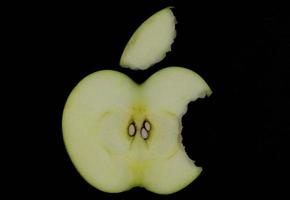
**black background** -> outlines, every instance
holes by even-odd
[[[12,35],[14,43],[11,47],[16,53],[11,63],[18,61],[15,74],[17,94],[10,94],[17,96],[16,105],[17,118],[21,121],[17,126],[12,126],[13,130],[20,129],[16,144],[10,149],[17,149],[12,160],[16,163],[14,173],[17,177],[9,182],[13,189],[11,194],[28,194],[39,198],[46,197],[58,197],[90,199],[121,199],[147,197],[149,199],[171,199],[183,197],[199,199],[214,198],[263,197],[273,195],[279,200],[289,187],[289,180],[287,176],[289,156],[289,77],[289,14],[284,6],[242,4],[236,5],[213,3],[202,5],[188,1],[153,1],[128,1],[90,4],[70,3],[63,4],[57,3],[27,3],[18,7],[14,12],[18,14],[14,21]],[[187,114],[183,118],[183,141],[189,156],[204,169],[202,175],[186,188],[172,195],[160,196],[137,188],[127,192],[118,194],[108,194],[97,190],[83,180],[73,166],[65,150],[62,138],[61,125],[62,112],[67,97],[76,84],[87,75],[101,69],[113,69],[123,72],[139,83],[144,81],[157,70],[172,65],[180,66],[192,69],[203,77],[213,90],[213,95],[209,98],[190,103]],[[164,60],[146,71],[136,71],[120,68],[118,64],[122,51],[134,30],[148,17],[166,6],[175,6],[174,12],[177,19],[177,36],[170,52]]]

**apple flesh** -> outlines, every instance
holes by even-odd
[[[148,68],[154,64],[161,61],[171,49],[171,45],[176,37],[176,33],[175,28],[176,20],[170,8],[165,8],[151,16],[146,21],[142,23],[132,36],[126,46],[120,60],[120,66],[129,68],[135,70],[144,70]]]
[[[66,103],[63,114],[63,135],[66,148],[75,167],[88,183],[103,191],[113,193],[125,191],[138,186],[159,194],[168,194],[176,192],[191,183],[201,172],[201,168],[196,166],[186,153],[182,144],[181,132],[182,128],[181,118],[186,112],[188,102],[211,95],[211,90],[204,80],[197,74],[191,70],[179,67],[167,67],[157,72],[141,85],[137,84],[125,75],[119,72],[108,70],[98,71],[84,78],[72,91]]]

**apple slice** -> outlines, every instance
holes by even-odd
[[[192,182],[201,173],[201,168],[195,166],[193,161],[187,156],[182,143],[181,132],[182,128],[181,119],[186,110],[187,104],[191,101],[211,94],[211,90],[203,79],[191,70],[178,67],[168,67],[157,72],[141,85],[134,83],[130,78],[119,72],[107,70],[95,72],[82,80],[71,93],[65,105],[63,116],[63,135],[66,148],[74,165],[87,182],[102,191],[114,193],[125,191],[138,186],[159,194],[168,194],[178,191]]]
[[[154,64],[161,61],[171,49],[171,45],[176,37],[176,33],[175,28],[176,20],[170,8],[168,7],[156,13],[149,18],[144,22],[141,25],[135,32],[132,36],[127,44],[123,53],[120,60],[120,66],[136,70],[144,70],[148,68]]]
[[[114,159],[111,157],[120,154],[126,156],[130,145],[129,135],[121,133],[126,131],[130,116],[128,112],[132,107],[136,93],[137,85],[126,76],[115,71],[103,70],[92,74],[83,79],[75,88],[70,95],[66,103],[63,115],[63,136],[66,147],[72,161],[81,175],[91,184],[101,190],[111,192],[119,192],[130,188],[132,175],[129,169],[119,155]]]
[[[179,113],[183,115],[186,111],[186,106],[188,102],[193,101],[200,97],[210,96],[212,92],[209,87],[206,83],[199,75],[192,71],[188,69],[180,67],[168,67],[158,71],[154,74],[142,85],[144,97],[152,110],[164,110],[175,115]],[[156,96],[158,98],[152,98]]]

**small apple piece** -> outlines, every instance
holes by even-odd
[[[159,194],[168,194],[176,192],[190,184],[201,172],[201,168],[194,165],[193,161],[188,157],[182,144],[181,132],[182,128],[181,119],[186,112],[188,103],[211,94],[211,90],[204,80],[193,71],[179,67],[168,67],[157,72],[141,85],[137,84],[124,74],[109,70],[98,71],[84,78],[72,91],[66,103],[63,114],[63,135],[66,148],[71,159],[76,168],[88,183],[103,191],[113,193],[125,191],[138,186]]]
[[[176,33],[175,28],[176,20],[170,8],[165,8],[158,12],[153,15],[140,25],[139,27],[132,36],[126,46],[120,60],[120,66],[128,68],[135,70],[144,70],[148,68],[154,64],[161,61],[171,49],[171,45],[176,37]]]

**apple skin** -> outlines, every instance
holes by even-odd
[[[181,120],[187,109],[187,104],[191,101],[208,96],[212,93],[210,88],[200,76],[191,70],[180,67],[167,67],[157,72],[141,85],[136,84],[128,77],[120,72],[109,70],[98,71],[84,78],[73,90],[68,98],[64,109],[62,125],[64,142],[68,153],[74,165],[83,178],[94,187],[105,192],[114,193],[126,191],[134,187],[142,187],[157,194],[168,194],[176,192],[185,187],[198,177],[202,169],[194,165],[194,162],[187,155],[182,144],[182,125]],[[149,121],[151,129],[148,133],[148,138],[144,138],[141,133],[145,121]],[[129,133],[128,128],[133,121],[136,131],[132,137]]]

